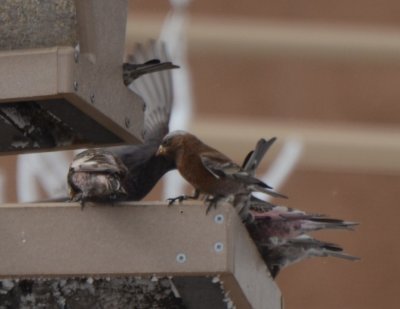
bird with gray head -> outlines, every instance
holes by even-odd
[[[261,192],[276,197],[286,198],[285,196],[272,190],[272,188],[265,183],[251,175],[252,171],[248,172],[235,163],[229,158],[220,152],[202,142],[194,135],[184,131],[174,131],[165,136],[157,152],[157,155],[173,161],[180,173],[195,189],[195,196],[187,196],[183,195],[170,199],[170,204],[177,200],[181,201],[190,198],[198,198],[200,193],[212,197],[208,199],[209,206],[215,206],[218,201],[222,199],[229,199],[235,196],[247,196],[252,192]]]

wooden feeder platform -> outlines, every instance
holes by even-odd
[[[199,202],[187,203],[168,207],[166,203],[122,203],[114,206],[89,204],[82,211],[80,205],[73,203],[25,204],[8,204],[0,206],[0,224],[1,228],[0,249],[0,278],[9,282],[14,278],[34,280],[73,278],[93,278],[92,283],[105,278],[120,278],[119,280],[135,280],[131,278],[170,278],[185,304],[199,304],[191,308],[204,308],[213,304],[221,304],[215,308],[226,308],[228,303],[240,308],[282,308],[281,294],[234,209],[229,205],[222,205],[206,214],[206,206]]]

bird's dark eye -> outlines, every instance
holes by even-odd
[[[163,147],[167,147],[171,145],[171,139],[167,139],[163,141],[162,144]]]

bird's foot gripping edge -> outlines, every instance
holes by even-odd
[[[205,201],[208,206],[206,212],[207,215],[211,209],[212,208],[216,209],[219,201],[221,200],[221,197],[219,196],[208,196]]]
[[[168,207],[169,206],[173,205],[177,200],[180,203],[184,201],[185,200],[191,199],[193,197],[186,195],[179,195],[179,196],[171,198],[169,198],[167,199],[168,203]]]
[[[79,202],[81,206],[81,210],[83,211],[85,204],[85,195],[81,192],[80,192],[75,195],[75,196],[70,199],[70,202]]]
[[[178,202],[180,203],[185,200],[192,199],[198,199],[200,195],[200,192],[197,190],[195,190],[194,194],[190,196],[191,195],[180,195],[176,197],[172,198],[168,198],[167,201],[169,202],[168,205],[169,206],[173,205],[176,201],[180,201]]]

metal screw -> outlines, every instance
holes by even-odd
[[[93,94],[90,95],[90,100],[93,105],[95,102],[95,95]]]
[[[73,87],[75,91],[78,91],[79,85],[77,81],[74,81],[73,83]]]
[[[222,252],[224,248],[224,246],[222,242],[216,242],[214,245],[214,250],[217,252]]]
[[[178,255],[177,253],[176,260],[178,263],[185,263],[187,258],[186,259],[186,255],[183,253],[179,253]]]
[[[125,117],[125,127],[128,128],[130,127],[130,119],[127,117]]]
[[[214,219],[215,223],[220,224],[222,224],[224,221],[224,216],[221,214],[219,214],[215,216]]]

